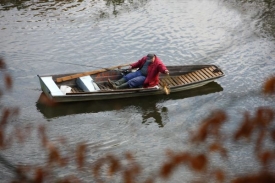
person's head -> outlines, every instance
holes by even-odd
[[[155,60],[155,54],[149,53],[147,56],[147,61],[154,62]]]

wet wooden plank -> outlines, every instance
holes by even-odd
[[[186,74],[184,75],[186,79],[187,78],[190,82],[194,82],[193,78],[192,78]]]
[[[110,90],[111,88],[110,84],[106,82],[106,83],[97,84],[99,83],[96,84],[99,86],[100,90]]]
[[[208,79],[206,78],[198,72],[196,71],[195,73],[203,80]]]
[[[201,70],[196,71],[201,74],[203,76],[204,76],[205,79],[209,79],[209,76],[208,76]]]
[[[76,92],[75,88],[72,88],[71,92],[72,90],[72,93],[76,93]]]
[[[204,80],[202,79],[204,78],[200,78],[195,72],[191,72],[192,75],[198,79],[198,81]]]
[[[174,86],[173,85],[169,80],[165,78],[164,80],[163,78],[163,83],[164,87],[166,85]]]
[[[188,78],[184,75],[180,76],[185,80],[188,82],[186,83],[192,83],[194,81],[190,80],[188,79],[190,78]]]
[[[159,86],[160,84],[163,88],[164,84],[163,79],[160,79]]]
[[[197,81],[198,81],[196,78],[189,73],[185,75],[189,76],[188,77],[192,78],[192,80],[196,82]]]
[[[207,71],[205,72],[208,72],[212,77],[216,77],[214,73],[210,70],[208,69],[210,68],[205,68],[203,69]]]
[[[205,69],[201,69],[201,70],[208,78],[212,78],[213,76],[208,73]]]
[[[205,78],[205,76],[203,76],[200,72],[196,71],[195,72],[198,76],[204,80],[208,78]]]
[[[178,78],[180,77],[172,77],[173,80],[179,85],[183,85],[185,83],[183,81]]]
[[[211,66],[211,71],[217,76],[220,76],[224,74],[220,71],[218,72],[213,72],[213,71],[217,69],[215,66]]]
[[[161,81],[161,85],[164,86],[170,83],[166,83],[168,82],[163,78]]]
[[[212,72],[217,68],[210,67],[209,69],[215,76],[219,76],[220,75],[216,72]]]
[[[176,86],[181,84],[174,78],[176,77],[171,77],[170,75],[169,79],[174,83],[175,83],[175,87]]]
[[[170,77],[166,78],[174,85],[172,86],[177,86],[178,84]]]
[[[71,91],[73,92],[71,93],[78,93],[83,92],[83,91],[76,87],[72,87]]]
[[[165,78],[161,81],[163,81],[163,86],[167,85],[171,85],[169,81]]]
[[[186,75],[184,75],[186,79],[187,78],[191,83],[195,81],[194,80],[188,76]]]
[[[185,84],[189,82],[185,80],[183,80],[185,79],[180,76],[176,77]]]

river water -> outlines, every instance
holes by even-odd
[[[158,0],[110,1],[106,0],[94,1],[85,0],[81,1],[25,1],[20,4],[4,3],[0,4],[0,54],[6,61],[8,68],[8,72],[12,75],[14,83],[13,91],[5,95],[1,103],[7,106],[20,106],[20,114],[18,118],[13,120],[13,124],[30,124],[34,127],[45,123],[49,134],[53,141],[63,136],[69,139],[69,143],[73,146],[83,140],[94,150],[89,154],[90,162],[108,153],[120,156],[127,151],[132,152],[138,161],[142,164],[145,175],[154,172],[164,161],[166,149],[185,150],[190,147],[186,142],[189,131],[195,128],[203,118],[207,117],[212,110],[219,109],[225,110],[230,117],[225,127],[226,131],[234,130],[240,121],[243,111],[253,111],[259,106],[274,106],[274,99],[260,95],[263,81],[275,72],[274,31],[272,21],[262,14],[270,12],[271,7],[264,4],[250,3],[236,3],[218,0]],[[216,64],[224,71],[225,76],[217,81],[199,89],[163,96],[148,97],[140,99],[126,99],[63,104],[55,107],[49,107],[38,103],[41,92],[37,75],[87,71],[103,67],[108,67],[136,61],[149,52],[153,52],[161,58],[166,65],[203,64]],[[27,141],[25,146],[16,146],[4,152],[4,156],[13,163],[41,163],[43,159],[37,135],[33,134]],[[233,146],[231,164],[227,164],[229,172],[246,172],[255,169],[255,164],[246,149]],[[169,182],[186,182],[190,177],[188,171],[177,171]],[[5,168],[1,168],[0,175],[5,180],[9,180],[12,176]],[[66,171],[61,171],[59,176],[66,175]],[[112,182],[119,182],[119,178],[115,178]]]

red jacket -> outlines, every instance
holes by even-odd
[[[159,81],[159,72],[164,73],[165,73],[165,70],[167,70],[166,66],[164,65],[160,59],[156,56],[155,57],[155,61],[151,64],[148,67],[148,73],[143,85],[143,87],[152,87],[158,85]],[[137,68],[141,69],[144,63],[146,62],[147,56],[145,56],[138,61],[132,64],[131,63],[132,68]]]

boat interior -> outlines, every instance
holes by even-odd
[[[224,73],[219,69],[214,66],[210,66],[201,69],[195,70],[191,72],[178,75],[177,74],[169,75],[161,74],[160,77],[160,81],[158,87],[163,88],[164,86],[173,87],[189,84],[190,84],[202,81],[215,78],[217,77],[221,77]],[[98,89],[92,90],[89,91],[108,90],[113,90],[111,85],[106,80],[106,76],[102,75],[99,76],[96,76],[101,78],[100,80],[95,78],[96,81],[92,82],[88,82],[98,87]],[[81,87],[80,88],[81,84],[78,84],[73,87],[72,88],[72,93],[74,93],[85,92],[86,90]],[[113,79],[111,80],[116,80],[123,76],[118,76],[115,74],[110,77],[110,72],[107,76],[107,77]]]
[[[64,88],[70,90],[65,91],[61,91],[66,95],[78,94],[81,93],[102,92],[115,91],[107,80],[109,79],[114,81],[120,79],[124,74],[128,74],[126,70],[108,70],[108,71],[95,74],[91,75],[83,76],[78,78],[65,81],[59,83],[55,82],[57,78],[64,77],[69,77],[65,75],[55,75],[51,77],[51,85],[56,85],[56,90]],[[159,85],[154,88],[162,88],[167,87],[171,88],[186,85],[192,84],[208,80],[212,80],[220,77],[224,75],[224,74],[217,66],[213,65],[199,65],[195,66],[189,65],[191,66],[167,66],[170,73],[169,75],[164,74],[160,74],[160,80]],[[127,90],[138,90],[136,89],[119,89],[124,91]]]

